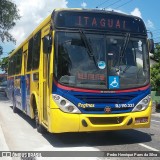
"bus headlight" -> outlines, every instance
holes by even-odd
[[[81,111],[72,103],[68,100],[61,96],[60,95],[52,94],[52,97],[56,103],[63,112],[72,113],[81,113]]]
[[[133,109],[132,112],[141,111],[145,110],[148,106],[150,102],[151,98],[151,97],[152,96],[148,95],[140,101]]]

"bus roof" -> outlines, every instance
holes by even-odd
[[[54,18],[53,16],[61,12],[76,13],[88,13],[103,14],[112,15],[116,17],[117,16],[125,17],[129,18],[138,19],[136,20],[141,21],[144,26],[145,27],[144,23],[141,18],[134,16],[122,13],[116,12],[112,10],[112,11],[103,10],[93,9],[88,9],[72,8],[58,8],[60,9],[55,9],[46,19],[41,22],[38,26],[18,47],[11,53],[9,57],[10,57],[16,53],[24,44],[26,44],[29,39],[34,36],[37,32],[51,21],[51,17]],[[70,19],[72,19],[71,17]],[[146,28],[145,29],[146,31]]]
[[[52,13],[53,16],[54,12],[59,12],[63,11],[72,12],[83,12],[98,13],[102,13],[114,15],[127,17],[139,19],[143,21],[140,17],[132,15],[126,13],[118,12],[114,10],[108,10],[100,9],[102,10],[98,9],[89,9],[75,8],[59,8],[55,9]]]
[[[85,12],[100,13],[105,13],[119,15],[131,17],[139,18],[142,19],[140,17],[132,15],[125,13],[119,12],[112,10],[106,10],[100,9],[102,10],[98,9],[89,9],[75,8],[58,8],[54,10],[53,13],[56,12],[66,11],[73,12]]]
[[[81,29],[98,30],[106,31],[106,30],[110,31],[123,32],[121,31],[135,33],[146,35],[147,35],[146,28],[142,19],[138,17],[131,15],[126,14],[113,11],[100,10],[94,9],[57,9],[59,10],[54,10],[52,14],[52,18],[54,19],[54,27],[57,28],[77,29]]]

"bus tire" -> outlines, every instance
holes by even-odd
[[[35,119],[37,131],[42,134],[46,133],[47,132],[45,128],[39,123],[38,110],[36,108],[35,113]]]

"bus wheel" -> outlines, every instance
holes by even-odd
[[[35,115],[35,119],[37,131],[40,133],[46,133],[46,129],[39,123],[38,110],[36,108]]]

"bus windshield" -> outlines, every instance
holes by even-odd
[[[106,35],[98,33],[76,32],[69,32],[57,31],[55,37],[55,48],[56,50],[55,55],[55,59],[54,74],[57,81],[63,85],[75,87],[80,88],[95,89],[108,90],[126,89],[140,87],[145,85],[149,83],[149,58],[147,52],[147,46],[145,38],[134,37],[131,35]]]

